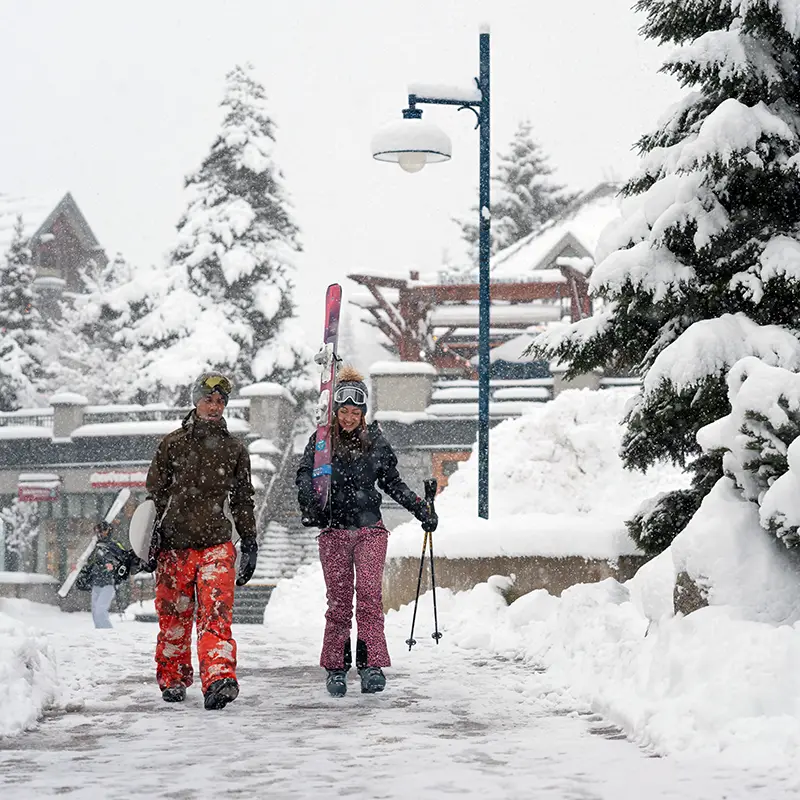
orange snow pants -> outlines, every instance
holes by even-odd
[[[233,544],[229,542],[202,549],[168,550],[159,553],[156,574],[156,593],[155,604],[159,622],[159,631],[156,650],[157,682],[161,689],[179,684],[190,686],[193,680],[191,645],[193,621],[196,608],[197,647],[202,689],[204,693],[213,682],[225,678],[236,678],[236,644],[232,637],[231,628],[234,595],[236,554]]]

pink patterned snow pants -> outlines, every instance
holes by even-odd
[[[382,605],[382,578],[389,533],[382,527],[351,529],[326,529],[318,537],[320,557],[326,585],[328,606],[320,665],[327,669],[344,669],[350,653],[350,638],[354,588],[356,597],[357,646],[356,665],[384,667],[391,664],[384,633],[384,617]]]

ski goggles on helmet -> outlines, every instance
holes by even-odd
[[[209,396],[215,391],[221,392],[227,402],[232,390],[232,385],[229,379],[224,376],[213,375],[206,378],[200,382],[199,387],[201,394],[205,396]]]
[[[365,391],[360,387],[351,385],[339,386],[335,391],[333,399],[335,404],[342,405],[349,402],[355,405],[362,406],[367,404],[367,396]]]

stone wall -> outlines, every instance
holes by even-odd
[[[515,576],[515,582],[505,596],[509,603],[535,589],[545,589],[552,595],[559,596],[567,588],[575,584],[598,582],[610,577],[621,582],[630,579],[647,560],[646,556],[620,556],[617,561],[611,561],[573,556],[559,558],[546,556],[497,557],[452,559],[436,557],[434,563],[437,587],[449,588],[455,591],[465,591],[495,575]],[[385,610],[395,609],[414,600],[419,570],[419,558],[406,558],[387,559],[384,573],[383,596]],[[430,564],[426,558],[421,594],[430,588]]]
[[[0,597],[23,599],[38,603],[57,605],[59,600],[57,593],[59,586],[56,581],[17,582],[5,582],[0,578]]]

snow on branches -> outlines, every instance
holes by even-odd
[[[796,0],[638,0],[637,9],[646,15],[645,36],[675,46],[663,68],[693,90],[638,142],[643,157],[638,172],[625,186],[622,216],[602,234],[589,287],[601,310],[596,322],[582,320],[539,337],[533,344],[540,356],[568,364],[568,376],[598,368],[641,375],[644,387],[627,415],[628,428],[621,453],[627,466],[644,469],[663,459],[690,466],[695,475],[691,496],[662,501],[638,518],[640,538],[668,544],[670,519],[674,537],[722,472],[722,457],[699,448],[696,432],[731,411],[724,375],[742,357],[755,356],[774,366],[797,369],[800,332],[796,311],[800,304],[800,106],[796,88],[800,59],[800,14]],[[649,537],[646,520],[658,520],[657,536]]]
[[[727,381],[731,412],[698,432],[698,441],[707,452],[723,451],[723,468],[746,499],[758,504],[761,525],[779,538],[789,547],[796,547],[800,542],[800,374],[781,367],[769,365],[759,358],[749,357],[737,362],[729,373]]]
[[[250,67],[237,67],[227,74],[225,93],[221,104],[224,114],[221,129],[199,169],[186,179],[188,206],[179,223],[176,244],[156,299],[137,329],[137,335],[148,353],[141,380],[162,387],[172,398],[201,371],[218,368],[231,375],[238,387],[258,381],[276,382],[302,397],[314,388],[308,366],[312,358],[304,334],[296,323],[294,302],[295,256],[301,248],[282,176],[274,161],[275,126],[269,115],[263,86],[256,80]]]

